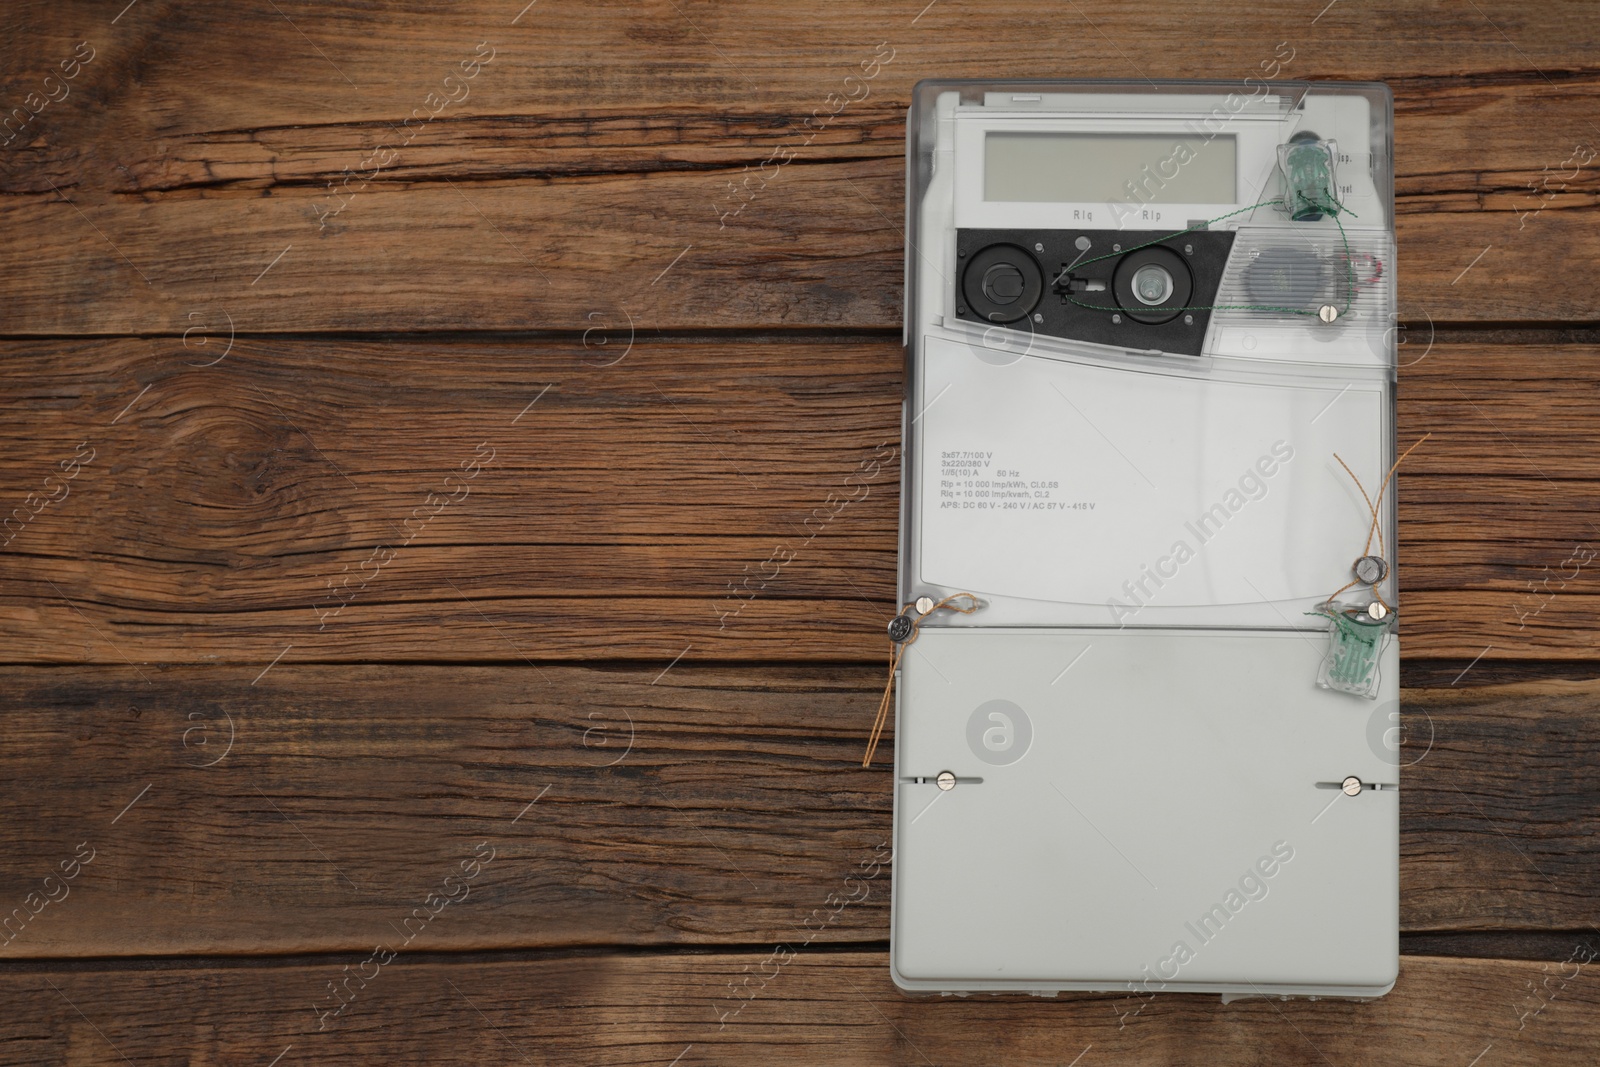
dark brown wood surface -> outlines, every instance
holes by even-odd
[[[1600,949],[1599,790],[1590,771],[1600,753],[1600,584],[1584,553],[1600,543],[1600,316],[1596,164],[1573,161],[1600,143],[1600,10],[1591,5],[1133,5],[749,3],[193,4],[164,0],[26,0],[6,7],[0,57],[0,441],[0,918],[0,1064],[387,1062],[971,1064],[1590,1063],[1600,1038],[1591,950]],[[887,981],[887,867],[784,968],[769,959],[891,833],[888,769],[860,769],[892,609],[899,460],[905,105],[921,77],[1244,78],[1278,57],[1277,79],[1386,80],[1393,89],[1401,319],[1400,438],[1431,436],[1400,474],[1403,683],[1402,976],[1393,994],[1369,1004],[1192,997],[904,998]],[[803,123],[876,55],[869,93],[812,137]],[[415,910],[477,858],[469,893],[414,930]],[[776,580],[750,578],[778,544],[796,552]],[[61,900],[38,895],[63,862],[77,868]],[[413,937],[368,980],[371,952]],[[796,157],[768,179],[758,165],[786,146]],[[868,494],[834,507],[852,475]]]
[[[1330,1064],[1393,1062],[1422,1067],[1458,1067],[1474,1060],[1510,1065],[1592,1063],[1594,1019],[1600,1003],[1592,968],[1569,962],[1571,945],[1551,962],[1405,957],[1396,991],[1370,1004],[1249,999],[1223,1008],[1191,996],[1084,995],[1060,998],[910,999],[891,986],[881,952],[805,950],[780,969],[766,963],[769,949],[674,956],[619,954],[397,957],[373,974],[339,1016],[318,1014],[329,986],[366,959],[288,959],[248,964],[164,961],[28,966],[0,976],[0,995],[12,1011],[14,1042],[0,1049],[0,1064],[170,1062],[175,1048],[195,1063],[307,1062],[345,1064],[432,1062],[580,1065],[787,1062],[826,1065],[975,1063],[1055,1067],[1071,1063],[1169,1063]]]

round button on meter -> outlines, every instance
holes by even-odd
[[[1002,263],[990,267],[986,273],[983,282],[983,293],[996,304],[1005,305],[1013,303],[1022,296],[1025,287],[1022,273],[1014,265]]]
[[[1044,273],[1033,254],[1014,244],[993,244],[981,249],[969,257],[962,277],[961,295],[971,317],[991,323],[1006,324],[1021,320],[1034,311],[1044,291]]]

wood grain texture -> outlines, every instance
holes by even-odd
[[[62,903],[51,904],[0,950],[0,957],[193,953],[264,954],[354,948],[399,926],[431,893],[457,893],[461,864],[483,840],[497,852],[463,906],[442,913],[413,947],[426,950],[668,943],[746,943],[785,936],[862,864],[889,851],[889,771],[859,766],[876,698],[874,670],[775,669],[768,675],[691,668],[427,668],[295,666],[287,657],[264,676],[228,669],[42,670],[4,675],[5,770],[4,854],[29,860],[5,865],[0,899],[18,904],[84,840],[97,852]],[[867,902],[825,931],[825,941],[884,936],[889,869],[884,865]]]
[[[456,870],[481,841],[497,852],[463,906],[441,914],[414,946],[428,951],[665,944],[753,944],[792,938],[850,875],[880,867],[857,903],[823,925],[818,943],[887,940],[891,802],[888,751],[870,771],[858,766],[881,683],[873,668],[614,667],[610,669],[302,666],[286,657],[265,674],[231,668],[8,668],[0,673],[0,709],[9,743],[0,755],[0,777],[11,784],[0,812],[0,901],[17,908],[83,842],[95,854],[65,896],[5,935],[0,958],[351,951],[391,932]],[[1586,845],[1600,829],[1600,790],[1566,770],[1600,759],[1600,684],[1551,684],[1466,691],[1408,691],[1404,698],[1401,924],[1404,932],[1574,930],[1600,925],[1600,883]]]
[[[7,651],[65,663],[81,659],[258,658],[263,663],[292,642],[302,657],[350,660],[672,658],[694,643],[700,657],[820,658],[864,642],[850,657],[877,658],[882,632],[892,582],[898,485],[899,361],[893,346],[817,344],[640,345],[607,368],[584,364],[623,348],[575,342],[452,346],[289,345],[241,339],[222,364],[192,368],[195,353],[170,342],[120,342],[85,361],[64,356],[71,346],[44,344],[3,367],[19,385],[14,410],[34,413],[12,439],[10,496],[63,491],[43,481],[87,439],[96,452],[58,503],[41,508],[0,557],[10,632],[26,642]],[[753,592],[777,543],[797,554],[754,602],[734,595],[730,582]],[[162,632],[169,651],[157,654],[148,639]]]
[[[240,338],[219,364],[227,334],[197,332],[187,339],[10,342],[0,347],[0,482],[8,542],[0,553],[0,656],[10,662],[268,662],[289,644],[301,661],[670,660],[690,647],[692,659],[879,661],[893,593],[899,470],[901,351],[892,341],[648,341],[623,329],[574,338],[433,343]],[[1593,555],[1599,549],[1600,469],[1585,441],[1600,420],[1600,356],[1594,346],[1432,344],[1414,331],[1402,370],[1399,437],[1432,436],[1399,476],[1403,649],[1408,658],[1593,662],[1600,601]],[[94,454],[69,483],[60,477],[82,445]]]
[[[1487,1052],[1496,1065],[1588,1063],[1600,1031],[1594,964],[1411,957],[1404,959],[1395,992],[1371,1003],[1246,1000],[1223,1006],[1216,997],[1069,994],[1057,998],[907,998],[892,988],[885,952],[802,952],[775,974],[764,949],[734,954],[553,957],[511,960],[398,958],[377,971],[338,1017],[318,1016],[316,1005],[332,1002],[327,986],[357,972],[366,955],[242,968],[204,964],[44,966],[0,971],[0,995],[10,1007],[0,1025],[0,1064],[179,1063],[316,1063],[545,1063],[613,1065],[746,1064],[768,1060],[814,1064],[997,1064],[1048,1067],[1067,1065],[1200,1063],[1232,1065],[1395,1062],[1420,1067],[1461,1067]]]
[[[12,107],[84,39],[97,51],[62,102],[45,107],[0,152],[0,269],[17,278],[0,312],[0,333],[181,333],[191,313],[221,304],[248,330],[586,329],[602,314],[653,327],[897,326],[901,320],[904,112],[913,83],[924,77],[1140,77],[1155,63],[1163,76],[1258,77],[1268,63],[1284,78],[1388,79],[1397,94],[1396,157],[1402,312],[1410,320],[1592,322],[1600,309],[1592,287],[1550,265],[1600,256],[1592,215],[1600,182],[1581,148],[1600,144],[1593,114],[1600,75],[1572,61],[1600,40],[1600,19],[1584,4],[1555,4],[1493,14],[1400,4],[1370,22],[1336,10],[1303,25],[1246,3],[1211,4],[1153,21],[1134,9],[1073,17],[1012,2],[969,16],[948,5],[893,13],[830,3],[791,10],[753,3],[532,8],[513,27],[505,5],[478,1],[450,9],[272,6],[247,13],[143,3],[113,27],[93,4],[25,4],[6,99]],[[843,91],[866,94],[813,134],[803,123]],[[483,41],[494,56],[469,82],[444,83]],[[860,88],[844,86],[866,63],[877,72]],[[761,167],[780,148],[796,153],[787,165]]]

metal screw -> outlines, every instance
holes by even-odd
[[[1353,797],[1359,795],[1363,788],[1363,783],[1357,776],[1349,776],[1344,779],[1341,787],[1344,794]]]
[[[1184,247],[1184,251],[1186,255],[1193,255],[1193,248],[1192,244],[1186,244]]]
[[[933,609],[934,603],[933,598],[926,596],[922,596],[917,599],[915,603],[915,608],[920,615],[926,615]]]
[[[891,640],[897,644],[905,641],[911,634],[914,628],[913,621],[909,616],[902,614],[896,616],[888,625],[888,634]]]
[[[1121,248],[1120,243],[1114,243],[1112,246],[1114,252],[1120,252]]]
[[[1192,325],[1194,320],[1192,314],[1185,314],[1184,321],[1186,325]]]
[[[1339,312],[1337,308],[1329,304],[1321,305],[1317,316],[1325,323],[1333,323],[1339,316]]]
[[[1044,245],[1041,243],[1036,243],[1035,248],[1036,252],[1044,252]]]
[[[1036,312],[1033,316],[1033,321],[1037,324],[1042,324],[1043,318],[1042,314]]]
[[[1375,621],[1380,621],[1385,618],[1387,614],[1387,610],[1381,601],[1373,601],[1369,606],[1367,610],[1368,615]]]
[[[1354,562],[1353,571],[1357,578],[1364,583],[1372,584],[1382,581],[1387,573],[1387,563],[1379,556],[1363,556]]]
[[[958,306],[958,313],[963,315],[967,313],[967,309],[963,306]]]
[[[1085,236],[1080,236],[1074,241],[1074,246],[1081,251],[1085,251],[1089,249],[1091,245],[1090,239]]]
[[[943,771],[937,776],[936,781],[939,789],[943,791],[948,791],[954,789],[957,783],[957,779],[953,772],[949,771]]]
[[[1113,314],[1112,318],[1111,320],[1113,324],[1120,324],[1122,320],[1120,314]]]
[[[958,257],[965,257],[967,254],[966,250],[962,249],[958,249]]]

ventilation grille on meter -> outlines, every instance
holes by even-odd
[[[1392,243],[1388,232],[1339,228],[1330,218],[1328,226],[1244,227],[1238,229],[1232,253],[1216,299],[1215,318],[1220,326],[1261,325],[1265,322],[1304,323],[1326,306],[1334,307],[1341,319],[1381,323],[1386,313],[1393,261]]]

